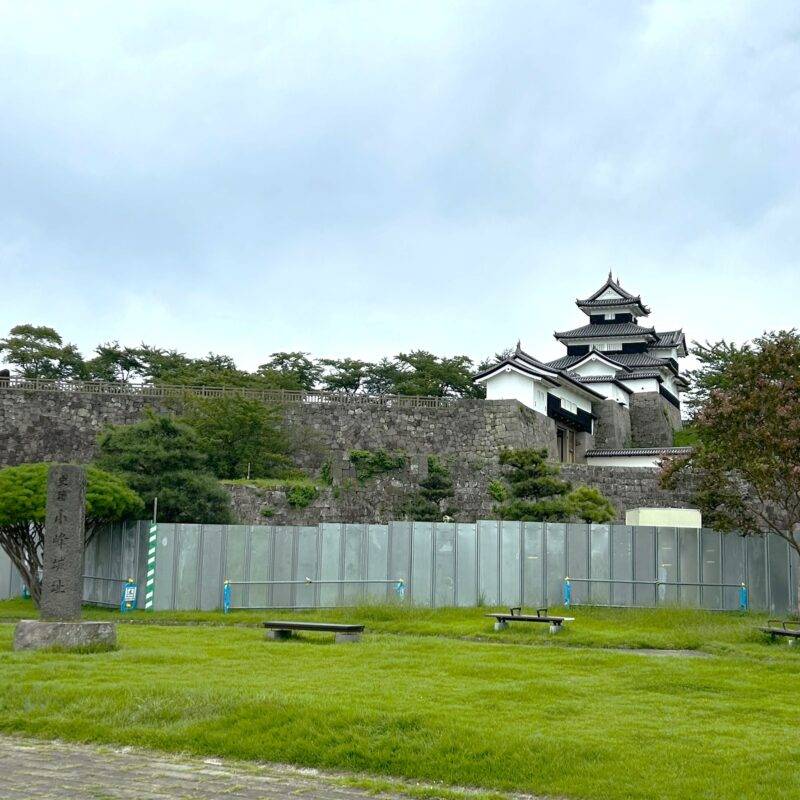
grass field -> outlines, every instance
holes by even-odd
[[[673,609],[647,610],[574,609],[575,623],[555,638],[542,626],[514,628],[495,634],[482,609],[433,611],[369,607],[302,615],[365,621],[370,632],[359,646],[334,646],[329,638],[308,636],[291,642],[265,642],[255,623],[278,612],[219,614],[133,614],[119,629],[119,651],[82,655],[11,652],[12,625],[0,625],[0,730],[42,737],[138,745],[199,754],[274,761],[469,786],[583,798],[795,798],[800,796],[800,737],[796,702],[800,652],[764,640],[753,628],[763,619],[755,615],[706,613]],[[655,657],[611,648],[678,648],[695,650],[707,657]],[[30,606],[19,601],[0,602],[0,620],[32,616]],[[87,616],[111,616],[110,612],[87,610]]]

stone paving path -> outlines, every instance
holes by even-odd
[[[312,798],[322,800],[363,800],[375,796],[365,791],[341,785],[341,778],[316,771],[272,765],[266,766],[207,759],[180,757],[128,748],[119,749],[15,738],[0,736],[0,799],[8,800],[279,800]],[[400,791],[395,795],[381,794],[385,798],[409,798]]]

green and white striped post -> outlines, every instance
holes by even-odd
[[[156,553],[158,535],[158,531],[156,519],[157,515],[157,498],[154,503],[154,509],[153,520],[149,529],[149,535],[145,598],[145,602],[144,607],[146,611],[153,610],[155,579]]]

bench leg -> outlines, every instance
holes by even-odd
[[[509,627],[507,622],[503,620],[497,620],[494,624],[494,631],[501,631],[506,629]]]
[[[788,641],[788,646],[792,647],[795,646],[797,639],[793,637],[787,637]]]
[[[270,629],[266,631],[266,640],[286,640],[292,637],[292,630]]]
[[[563,625],[559,624],[551,624],[549,628],[549,632],[552,634],[556,634],[560,632]]]
[[[361,641],[361,633],[335,633],[335,643],[356,643]]]

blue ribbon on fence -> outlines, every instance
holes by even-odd
[[[749,595],[747,587],[745,583],[742,583],[739,592],[739,606],[740,610],[748,610],[749,606]]]
[[[405,583],[403,579],[399,579],[395,586],[395,591],[397,596],[402,600],[405,594]]]
[[[563,592],[563,603],[565,607],[569,608],[571,603],[571,590],[572,592],[570,581],[568,577],[565,577],[564,581]]]
[[[223,590],[223,613],[227,613],[230,611],[231,603],[231,598],[232,592],[230,583],[225,580]]]
[[[127,611],[135,610],[137,605],[138,586],[131,578],[122,587],[120,602],[120,612],[124,613]]]

